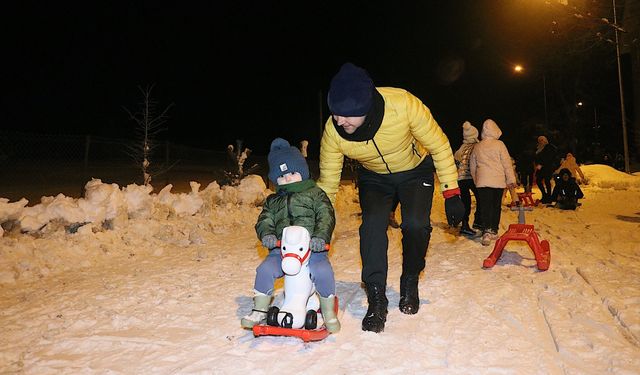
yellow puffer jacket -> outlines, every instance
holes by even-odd
[[[384,87],[376,88],[385,100],[384,117],[380,126],[373,139],[366,141],[349,141],[341,137],[335,129],[331,118],[327,120],[321,142],[320,155],[320,177],[316,184],[325,191],[333,203],[338,189],[345,156],[358,161],[365,168],[376,173],[385,174],[410,170],[418,166],[428,154],[432,156],[442,191],[458,188],[457,179],[458,175],[451,147],[447,137],[431,114],[430,110],[415,96],[403,89]]]

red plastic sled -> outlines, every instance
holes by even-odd
[[[330,334],[323,325],[323,328],[314,330],[285,328],[276,326],[262,325],[254,325],[253,330],[254,336],[263,336],[267,335],[278,336],[289,336],[301,338],[304,342],[324,340],[326,337]]]
[[[276,326],[272,326],[260,324],[261,325],[256,325],[252,328],[254,336],[265,336],[269,335],[274,336],[282,336],[297,337],[301,339],[305,342],[324,340],[330,334],[324,325],[317,329],[299,329],[287,328]],[[335,308],[334,308],[336,315],[338,312],[338,299],[336,295]]]
[[[541,200],[537,199],[533,200],[532,193],[530,192],[523,192],[521,193],[517,193],[519,200],[521,205],[525,207],[533,207],[538,206]],[[508,204],[508,207],[515,207],[517,206],[516,202],[512,202]]]
[[[515,240],[526,241],[533,252],[535,256],[537,267],[540,271],[544,271],[548,269],[550,264],[550,246],[547,240],[540,241],[533,225],[527,224],[510,224],[508,229],[496,242],[492,253],[484,260],[483,265],[484,268],[490,268],[494,266],[502,254],[502,252],[507,242],[511,240]]]

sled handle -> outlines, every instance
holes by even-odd
[[[518,204],[509,208],[512,211],[522,211],[520,210],[529,211],[533,211],[533,207],[527,206],[525,206],[521,204]]]
[[[281,245],[281,240],[277,240],[276,245],[276,247],[274,248],[279,248]],[[328,251],[329,249],[330,251],[330,244],[328,243],[326,244],[325,245],[324,249]]]

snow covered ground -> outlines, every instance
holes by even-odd
[[[341,306],[342,331],[318,343],[306,343],[291,337],[256,337],[239,327],[239,319],[250,310],[254,270],[266,253],[260,246],[253,228],[266,188],[259,177],[246,179],[239,188],[221,188],[214,183],[202,190],[194,183],[190,194],[172,194],[168,188],[156,195],[135,184],[124,188],[94,180],[89,184],[85,198],[50,197],[37,204],[0,200],[0,217],[4,230],[0,246],[0,373],[51,374],[336,374],[640,374],[640,176],[628,176],[602,165],[582,167],[591,183],[584,188],[586,198],[577,212],[538,207],[527,215],[527,222],[535,225],[540,237],[551,242],[551,268],[539,273],[531,251],[524,243],[510,242],[495,268],[482,269],[482,261],[492,250],[446,229],[442,197],[436,192],[432,220],[434,228],[425,271],[420,280],[421,310],[411,317],[397,310],[401,264],[401,231],[390,228],[388,295],[391,307],[384,333],[363,332],[359,325],[368,305],[361,285],[358,246],[359,211],[353,186],[343,185],[338,196],[336,229],[331,254]],[[517,220],[517,213],[503,210],[501,230]]]

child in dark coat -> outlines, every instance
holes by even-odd
[[[565,210],[575,210],[579,204],[577,200],[585,197],[575,179],[567,168],[561,169],[556,181],[551,197],[552,201],[557,202],[555,207]]]
[[[308,166],[300,151],[281,138],[276,138],[271,144],[268,160],[269,164],[269,179],[276,184],[276,193],[268,196],[255,226],[255,230],[263,246],[270,250],[269,254],[257,268],[254,286],[254,308],[250,314],[242,318],[241,326],[248,329],[266,320],[267,310],[271,302],[275,280],[284,275],[281,265],[281,254],[277,242],[282,236],[283,228],[293,225],[305,227],[311,236],[310,247],[311,253],[309,264],[312,279],[320,298],[320,305],[327,330],[332,333],[340,331],[340,323],[334,311],[335,297],[335,279],[325,246],[330,242],[335,225],[335,215],[333,207],[327,195],[310,177]]]

